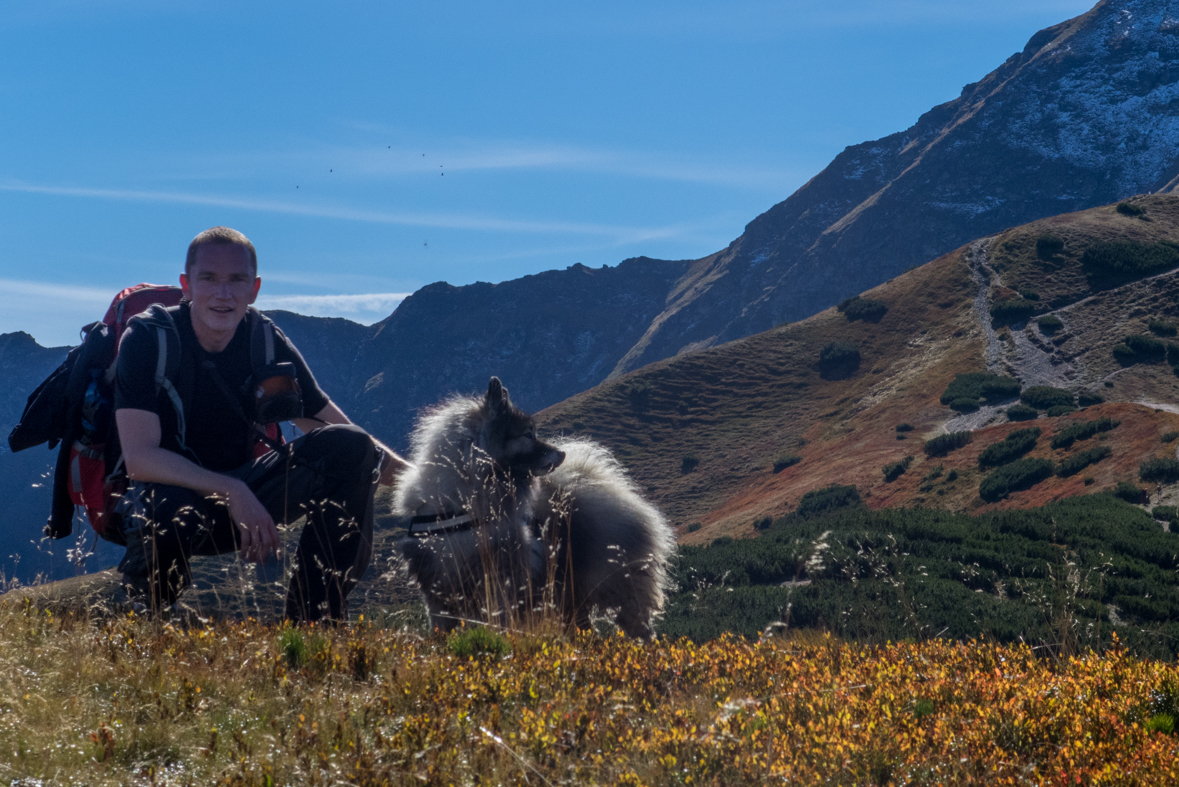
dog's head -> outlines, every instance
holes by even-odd
[[[487,421],[484,432],[484,448],[495,463],[515,478],[521,480],[550,473],[564,461],[566,455],[554,446],[537,438],[535,426],[532,417],[513,405],[509,397],[508,391],[496,377],[492,377],[483,404]]]

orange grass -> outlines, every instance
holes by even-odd
[[[832,639],[640,643],[619,638],[511,636],[508,656],[454,657],[445,639],[363,625],[304,634],[318,642],[301,668],[282,650],[283,631],[248,621],[187,631],[127,618],[102,623],[56,618],[31,608],[0,610],[0,784],[412,784],[416,785],[555,784],[1158,784],[1179,776],[1178,737],[1146,730],[1161,688],[1179,679],[1176,665],[1135,659],[1120,650],[1063,661],[1039,658],[1029,648],[943,642],[865,647]]]

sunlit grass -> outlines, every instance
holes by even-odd
[[[1039,658],[1029,648],[943,642],[864,647],[817,635],[781,636],[758,643],[724,638],[709,643],[632,641],[619,637],[503,636],[504,645],[463,650],[455,640],[360,624],[338,629],[286,629],[249,622],[186,630],[130,618],[93,622],[10,605],[0,610],[0,784],[457,784],[733,784],[1161,783],[1177,774],[1177,738],[1172,734],[1179,673],[1176,665],[1134,659],[1116,647],[1105,655],[1066,660]]]

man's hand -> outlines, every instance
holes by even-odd
[[[228,499],[230,517],[239,529],[242,558],[250,562],[263,563],[272,552],[278,558],[281,550],[281,543],[277,529],[271,516],[258,500],[252,490],[244,483],[239,483],[239,488],[231,492]]]

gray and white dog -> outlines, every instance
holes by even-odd
[[[632,637],[652,638],[654,619],[663,607],[670,560],[675,551],[675,539],[663,515],[645,500],[607,449],[586,439],[540,441],[531,416],[512,405],[507,391],[494,376],[484,397],[454,397],[420,417],[412,436],[412,468],[402,475],[395,488],[394,513],[411,517],[411,535],[398,544],[406,569],[423,594],[432,625],[447,632],[464,620],[514,627],[554,611],[566,626],[589,627],[591,611],[613,615],[616,625]]]

